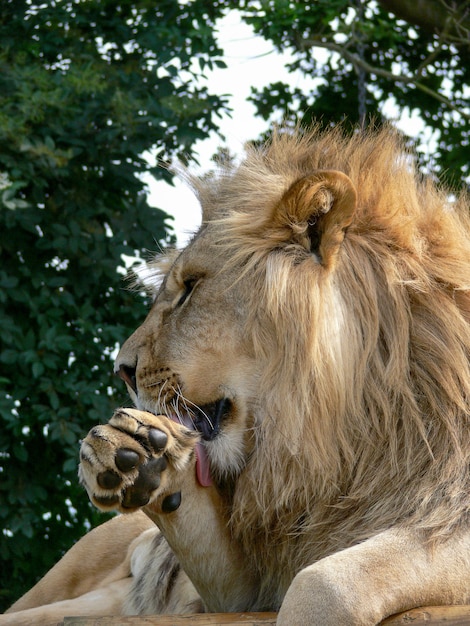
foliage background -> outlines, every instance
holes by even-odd
[[[0,422],[0,516],[3,532],[0,538],[0,601],[4,609],[36,581],[86,529],[104,519],[89,504],[76,478],[79,439],[95,423],[104,422],[116,407],[126,401],[124,389],[112,375],[112,351],[132,332],[145,315],[146,303],[127,291],[117,268],[123,265],[122,255],[139,256],[173,242],[167,215],[147,204],[145,188],[138,175],[149,168],[142,154],[154,147],[162,161],[191,154],[193,142],[215,128],[214,114],[224,108],[223,101],[198,85],[198,74],[213,63],[222,64],[211,26],[219,11],[218,3],[193,2],[190,12],[183,2],[52,1],[39,4],[14,0],[0,4],[0,186],[0,343]],[[155,177],[169,176],[165,169],[154,169]]]
[[[375,1],[317,0],[303,3],[286,0],[232,1],[141,0],[129,3],[112,0],[48,0],[37,4],[32,0],[6,0],[0,3],[0,296],[0,515],[3,531],[0,540],[0,611],[28,589],[86,529],[104,519],[92,509],[76,480],[78,441],[92,424],[106,421],[115,407],[128,402],[122,385],[112,377],[112,353],[145,316],[146,301],[127,291],[117,268],[123,265],[122,255],[139,257],[173,242],[169,217],[148,205],[146,189],[138,175],[150,168],[143,155],[153,149],[164,163],[174,157],[192,158],[194,142],[218,127],[217,116],[227,107],[223,97],[211,95],[199,82],[200,74],[224,63],[215,35],[217,18],[229,9],[240,9],[244,19],[278,51],[290,50],[295,56],[289,67],[317,80],[312,90],[303,91],[281,82],[265,87],[253,76],[252,100],[267,126],[286,117],[291,124],[300,116],[305,125],[315,118],[327,125],[345,119],[363,126],[371,114],[378,122],[389,115],[386,103],[393,101],[396,113],[419,113],[437,145],[433,157],[422,155],[422,165],[443,181],[459,188],[469,178],[469,1],[433,0],[379,0]],[[152,168],[154,177],[171,178],[165,169]],[[328,52],[320,63],[317,49]]]

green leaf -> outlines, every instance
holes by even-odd
[[[45,369],[45,368],[42,362],[37,361],[32,364],[32,371],[34,378],[39,378],[44,373]]]
[[[16,363],[19,357],[18,351],[17,350],[9,349],[5,349],[7,350],[3,350],[0,354],[0,361],[6,365],[10,365]]]
[[[13,447],[13,454],[15,458],[22,462],[26,462],[28,459],[28,453],[25,447],[19,444],[14,444]]]

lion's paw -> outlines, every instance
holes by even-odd
[[[94,427],[83,441],[80,452],[80,466],[79,471],[80,481],[85,487],[92,502],[102,510],[118,509],[124,512],[130,512],[146,505],[153,501],[161,494],[170,494],[162,500],[162,510],[168,512],[178,508],[180,495],[171,489],[174,478],[185,469],[194,457],[194,448],[198,438],[197,434],[163,416],[159,416],[133,409],[119,409],[113,416],[108,424]]]

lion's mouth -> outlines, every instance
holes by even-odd
[[[211,441],[215,439],[220,432],[221,423],[228,417],[232,409],[232,401],[227,398],[223,398],[213,402],[201,406],[193,405],[189,410],[187,406],[181,407],[180,405],[176,410],[170,406],[165,409],[160,408],[158,412],[168,416],[171,420],[181,424],[190,429],[200,433],[202,440],[207,441]]]
[[[194,409],[194,413],[192,418],[195,430],[201,433],[202,439],[206,441],[211,441],[219,434],[221,424],[225,418],[227,418],[232,409],[232,402],[227,398],[223,398],[216,401]]]
[[[190,402],[181,395],[177,394],[177,400],[173,405],[169,404],[165,406],[159,405],[152,408],[141,406],[140,408],[155,414],[166,415],[170,419],[185,426],[190,430],[199,432],[202,440],[196,444],[196,468],[198,481],[204,486],[212,484],[210,472],[210,466],[205,443],[212,441],[219,435],[221,424],[233,410],[233,402],[229,399],[224,397],[210,403],[200,406]],[[138,406],[142,404],[138,400],[138,394],[136,374],[136,369],[121,364],[116,372],[124,381],[130,390]]]
[[[223,398],[199,407],[194,406],[191,411],[177,412],[170,410],[166,412],[167,416],[172,420],[200,433],[203,441],[196,444],[196,471],[198,482],[203,486],[210,486],[212,482],[209,460],[206,447],[203,442],[211,441],[215,439],[220,432],[221,423],[228,417],[233,407],[232,401],[227,398]]]

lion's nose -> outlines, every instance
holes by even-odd
[[[117,375],[137,394],[136,373],[136,368],[121,364],[116,372]]]

